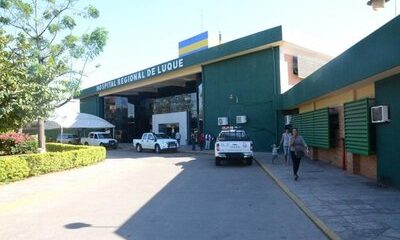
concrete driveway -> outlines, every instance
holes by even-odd
[[[287,197],[257,165],[249,166],[233,165],[218,167],[214,166],[213,156],[207,155],[192,155],[185,153],[170,154],[136,153],[130,150],[109,151],[107,160],[96,165],[32,178],[11,184],[0,186],[0,239],[175,239],[325,239],[325,237],[295,205]]]

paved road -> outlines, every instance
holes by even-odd
[[[149,153],[135,153],[131,151],[110,151],[106,161],[93,166],[32,178],[19,182],[0,186],[0,239],[172,239],[247,239],[325,239],[325,237],[273,182],[270,178],[255,165],[250,167],[237,165],[215,167],[211,155],[166,154],[156,155]]]

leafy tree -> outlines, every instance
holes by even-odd
[[[27,73],[29,80],[40,86],[43,91],[31,102],[32,108],[36,110],[39,126],[39,147],[45,149],[44,126],[44,120],[55,107],[66,102],[78,93],[84,69],[88,61],[92,60],[102,52],[107,40],[107,31],[103,28],[97,27],[92,30],[90,26],[92,20],[99,17],[99,12],[94,6],[81,7],[78,0],[34,0],[30,1],[18,0],[0,0],[0,23],[5,31],[24,42],[28,43],[27,56],[30,60]],[[89,23],[89,27],[78,26],[85,22]]]
[[[27,54],[30,47],[28,43],[22,38],[15,39],[0,32],[0,109],[0,132],[3,132],[17,129],[30,122],[36,119],[36,114],[40,109],[40,101],[44,96],[48,95],[47,88],[35,83],[29,79],[28,68],[31,60]]]

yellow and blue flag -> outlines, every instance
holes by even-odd
[[[179,57],[185,56],[208,48],[208,31],[207,31],[187,39],[180,42],[179,43]]]

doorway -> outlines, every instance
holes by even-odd
[[[179,132],[179,123],[169,123],[165,124],[160,124],[158,125],[158,129],[160,133],[164,133],[168,135],[169,137],[174,138],[176,132]]]

